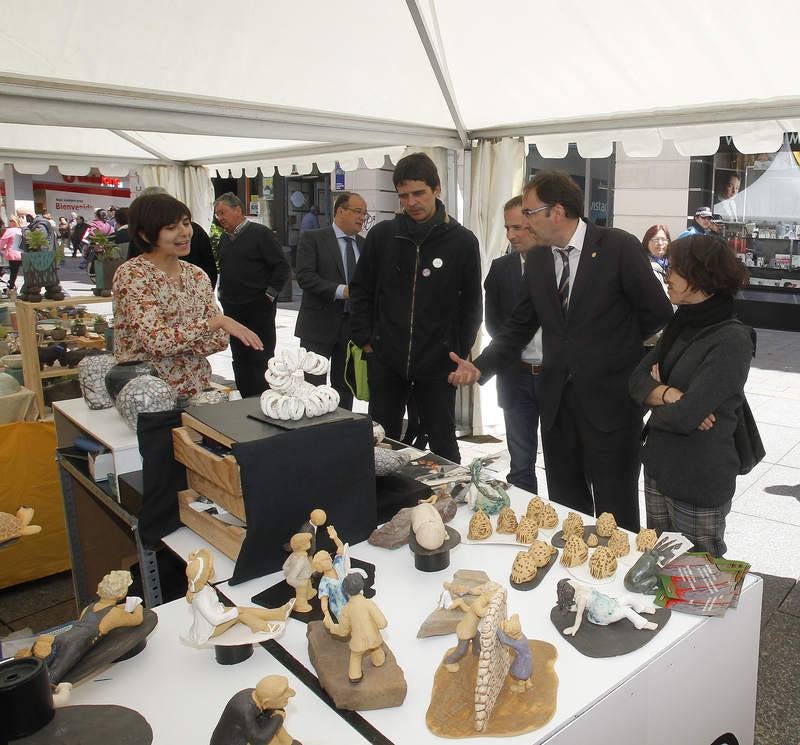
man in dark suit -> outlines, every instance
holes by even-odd
[[[640,528],[638,503],[639,441],[643,412],[628,396],[628,378],[643,354],[643,340],[665,326],[673,311],[654,275],[637,239],[624,231],[598,227],[581,220],[584,194],[564,172],[541,172],[524,187],[523,213],[539,247],[530,252],[524,277],[527,292],[500,333],[473,364],[452,355],[459,367],[449,377],[454,385],[482,381],[519,359],[520,352],[541,326],[543,334],[543,362],[539,399],[549,499],[589,514],[611,511],[621,526],[636,531]]]
[[[498,402],[504,413],[507,445],[510,455],[510,469],[507,478],[510,483],[532,493],[537,493],[538,486],[535,468],[538,445],[539,410],[536,391],[542,366],[541,328],[522,351],[518,361],[497,372],[497,390]],[[492,261],[485,283],[485,323],[489,333],[493,338],[500,332],[524,293],[523,272],[529,251],[536,245],[522,212],[522,196],[516,196],[507,202],[504,208],[504,223],[511,250],[508,254]]]
[[[340,407],[352,409],[353,395],[343,379],[347,348],[350,337],[350,315],[349,286],[365,241],[359,234],[363,227],[367,209],[366,203],[359,194],[342,192],[334,202],[334,218],[332,227],[301,232],[297,253],[296,276],[303,293],[294,335],[299,337],[302,347],[330,359],[331,386],[340,394]],[[314,384],[325,383],[325,376],[307,375],[305,379]]]

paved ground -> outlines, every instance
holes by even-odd
[[[800,745],[800,540],[800,334],[762,330],[758,332],[759,348],[745,388],[768,454],[752,473],[739,479],[726,535],[729,557],[748,561],[765,579],[765,589],[760,652],[756,745]],[[58,623],[70,608],[70,584],[63,576],[0,592],[0,631],[27,625],[37,630]],[[496,423],[490,431],[498,440],[480,444],[460,442],[464,463],[479,455],[496,454],[507,460],[500,415],[489,394],[483,420]],[[298,302],[280,305],[277,318],[278,347],[299,344],[293,334]],[[77,260],[68,259],[62,275],[66,289],[79,292],[88,288],[84,273],[77,272]],[[212,356],[212,371],[221,379],[233,379],[229,351]],[[541,494],[546,494],[543,464],[540,453],[538,467]],[[95,312],[110,312],[101,305]]]

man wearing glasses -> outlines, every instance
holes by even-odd
[[[483,382],[505,366],[518,363],[520,353],[538,329],[542,328],[543,355],[539,401],[548,493],[549,499],[588,514],[613,513],[620,526],[637,532],[640,526],[638,505],[639,443],[643,412],[628,395],[629,376],[643,355],[643,341],[664,326],[672,315],[672,308],[652,271],[637,238],[623,231],[596,226],[583,220],[583,193],[567,174],[552,171],[540,173],[524,187],[523,212],[535,241],[550,248],[533,250],[526,263],[524,279],[527,291],[507,323],[473,364],[453,356],[458,368],[449,378],[454,385]]]
[[[392,177],[402,211],[392,220],[383,221],[370,230],[351,288],[354,307],[351,336],[367,356],[371,417],[383,426],[388,436],[400,440],[405,409],[411,394],[417,407],[421,430],[428,436],[431,451],[453,462],[461,463],[455,432],[455,389],[448,384],[448,375],[454,368],[448,353],[466,356],[474,343],[482,318],[482,297],[478,242],[473,234],[450,217],[438,197],[442,188],[434,162],[424,153],[413,153],[398,161]]]
[[[334,202],[334,219],[331,227],[302,231],[297,253],[296,276],[303,293],[295,330],[302,347],[330,359],[331,386],[340,394],[340,407],[352,409],[353,395],[344,378],[347,347],[350,337],[350,314],[351,310],[349,290],[364,244],[364,239],[360,234],[368,217],[367,206],[363,198],[355,193],[341,192]],[[316,385],[324,383],[326,377],[306,374],[306,379]]]

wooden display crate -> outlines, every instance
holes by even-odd
[[[191,529],[232,560],[237,560],[246,532],[244,528],[226,524],[212,516],[192,509],[189,505],[200,499],[200,495],[192,489],[188,489],[178,492],[179,512],[181,522]]]

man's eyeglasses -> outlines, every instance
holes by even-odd
[[[359,208],[352,208],[344,206],[340,208],[351,212],[358,217],[362,217],[366,218],[368,216],[368,212]]]
[[[523,208],[521,211],[523,215],[527,218],[529,218],[535,214],[542,211],[550,209],[553,206],[548,204],[538,208],[532,209]]]
[[[667,238],[661,237],[657,237],[659,238],[653,237],[655,238],[651,238],[651,242],[658,244],[668,244],[669,240]]]

